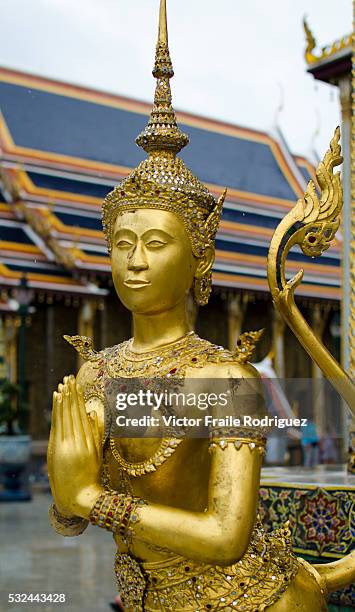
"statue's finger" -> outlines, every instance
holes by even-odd
[[[94,440],[92,430],[89,422],[89,418],[86,411],[85,402],[82,387],[76,383],[76,388],[78,400],[79,412],[81,420],[84,433],[87,443],[88,447],[92,446]]]
[[[55,413],[55,431],[56,437],[55,435],[56,442],[61,443],[63,440],[63,398],[62,393],[56,393],[56,401],[54,409]]]
[[[52,472],[53,468],[53,456],[55,452],[56,446],[61,444],[62,440],[61,431],[61,416],[58,409],[58,393],[54,391],[53,396],[52,409],[51,426],[48,447],[47,456],[48,476],[52,493],[54,500],[56,497],[56,492],[54,482],[54,476]]]
[[[101,453],[101,444],[99,426],[98,420],[98,416],[96,411],[92,411],[90,414],[92,428],[94,437],[95,445],[97,453],[98,458],[100,457]]]
[[[56,409],[57,397],[57,393],[58,392],[54,391],[52,397],[52,404],[51,423],[49,441],[53,440],[55,432],[56,424]]]
[[[47,461],[48,467],[51,462],[51,457],[53,450],[53,442],[55,434],[55,410],[56,396],[56,392],[53,392],[52,409],[51,420],[51,424],[48,443],[47,452]]]
[[[70,376],[69,380],[70,396],[71,400],[72,418],[74,433],[74,437],[75,441],[79,444],[85,444],[87,447],[87,443],[85,433],[82,422],[80,413],[79,402],[77,394],[75,378]]]
[[[63,435],[64,439],[68,438],[72,440],[74,436],[73,424],[72,417],[69,388],[67,384],[65,384],[63,394]]]

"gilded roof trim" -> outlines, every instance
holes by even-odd
[[[332,43],[317,50],[317,42],[305,18],[303,22],[307,45],[305,51],[305,58],[308,65],[312,65],[331,58],[344,49],[348,49],[350,54],[352,42],[352,34],[346,35],[341,38],[336,40]]]

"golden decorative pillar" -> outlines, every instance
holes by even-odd
[[[349,280],[351,272],[351,252],[349,246],[351,242],[352,231],[351,222],[351,138],[352,90],[350,75],[345,75],[339,81],[339,94],[342,118],[342,147],[344,158],[342,169],[343,197],[342,232],[343,241],[342,268],[343,293],[342,300],[342,360],[344,368],[348,371],[350,364],[350,344],[349,340],[350,304],[350,299]]]
[[[349,223],[347,224],[350,229],[350,235],[347,235],[348,242],[347,244],[344,236],[344,251],[347,249],[349,253],[349,275],[344,284],[344,293],[348,293],[347,302],[349,304],[348,331],[347,335],[349,351],[349,375],[354,381],[355,375],[355,0],[353,2],[353,18],[354,22],[352,42],[352,84],[351,93],[352,99],[350,155],[351,163],[350,175],[351,181],[351,195],[349,203],[348,219]],[[355,415],[353,417],[350,429],[348,468],[350,472],[355,473]]]

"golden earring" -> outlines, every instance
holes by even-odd
[[[202,306],[207,304],[212,290],[212,274],[211,269],[203,275],[203,276],[199,278],[195,278],[194,283],[194,296],[197,303]]]

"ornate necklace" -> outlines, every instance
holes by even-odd
[[[133,339],[128,340],[120,345],[113,354],[109,356],[106,367],[108,375],[114,378],[118,377],[165,378],[184,378],[185,374],[186,366],[190,365],[194,366],[197,361],[196,355],[201,354],[211,344],[207,341],[201,340],[194,332],[190,332],[182,338],[174,342],[160,347],[154,350],[143,353],[137,353],[132,350]]]
[[[145,351],[141,353],[137,352],[132,349],[133,341],[133,337],[125,343],[124,342],[123,351],[126,359],[133,361],[140,361],[148,359],[153,359],[161,356],[167,353],[173,348],[175,352],[180,349],[187,344],[192,337],[196,336],[195,331],[191,331],[186,334],[177,340],[167,343],[149,351]]]
[[[110,442],[110,448],[113,456],[122,470],[126,472],[131,476],[136,477],[153,472],[169,458],[175,451],[178,446],[182,441],[182,439],[172,438],[164,438],[156,451],[151,457],[141,462],[130,462],[123,458],[120,454],[115,444],[115,440],[111,437]]]

